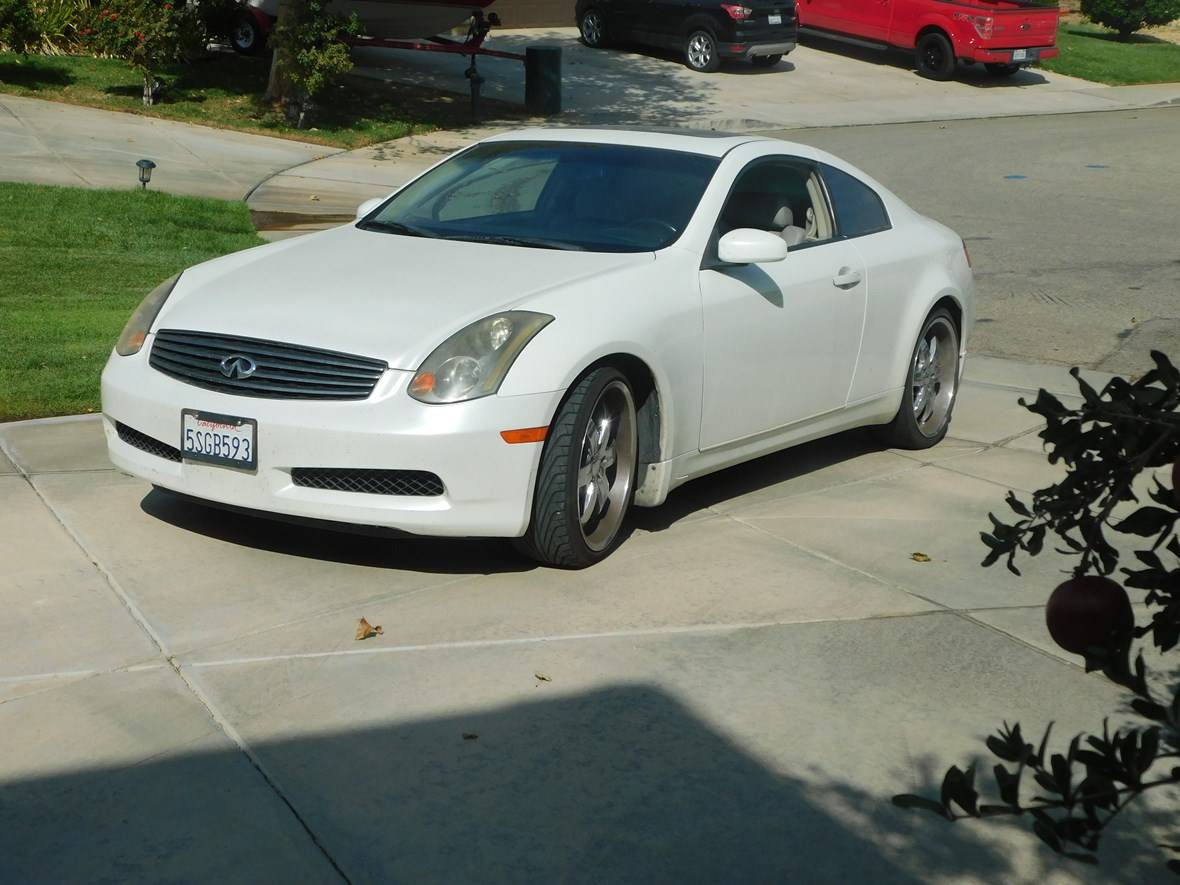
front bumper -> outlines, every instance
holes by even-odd
[[[549,425],[562,392],[506,397],[492,396],[464,403],[429,405],[417,402],[405,393],[411,372],[388,370],[367,400],[324,402],[243,397],[205,389],[163,375],[148,366],[151,337],[138,355],[122,358],[113,353],[102,375],[103,422],[111,460],[118,468],[164,488],[211,502],[287,516],[392,528],[414,534],[460,537],[520,537],[528,527],[541,443],[506,444],[499,434],[503,430]],[[177,462],[145,452],[119,438],[115,421],[175,448],[179,448],[182,408],[255,419],[257,423],[257,469],[248,471],[188,461]],[[390,495],[318,489],[293,484],[292,468],[307,467],[430,471],[442,479],[444,494],[431,496]]]
[[[736,58],[749,60],[756,56],[784,55],[796,49],[796,40],[775,42],[750,44],[742,43],[719,43],[719,54],[725,58]]]

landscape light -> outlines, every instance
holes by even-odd
[[[157,166],[154,162],[148,159],[141,159],[136,162],[139,172],[139,181],[145,191],[152,175],[152,170]]]

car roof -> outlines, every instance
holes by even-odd
[[[761,136],[737,134],[707,130],[664,128],[598,127],[594,128],[572,127],[533,127],[499,134],[483,140],[487,142],[506,141],[548,141],[619,145],[654,148],[721,157],[737,146],[751,142],[778,141]],[[787,142],[777,142],[785,146]]]

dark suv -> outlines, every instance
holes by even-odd
[[[683,53],[687,66],[696,71],[711,72],[719,69],[722,59],[745,59],[760,67],[772,67],[796,46],[798,29],[795,0],[744,0],[741,4],[715,0],[576,0],[577,21],[583,42],[589,47],[601,47],[613,42],[632,42],[667,48]]]

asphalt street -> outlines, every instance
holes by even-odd
[[[1176,235],[1180,200],[1180,107],[1147,110],[781,131],[772,135],[825,148],[868,171],[919,210],[957,230],[968,242],[977,280],[978,320],[970,350],[985,355],[1086,366],[1116,373],[1140,373],[1150,366],[1149,350],[1162,349],[1180,357],[1180,236]]]

